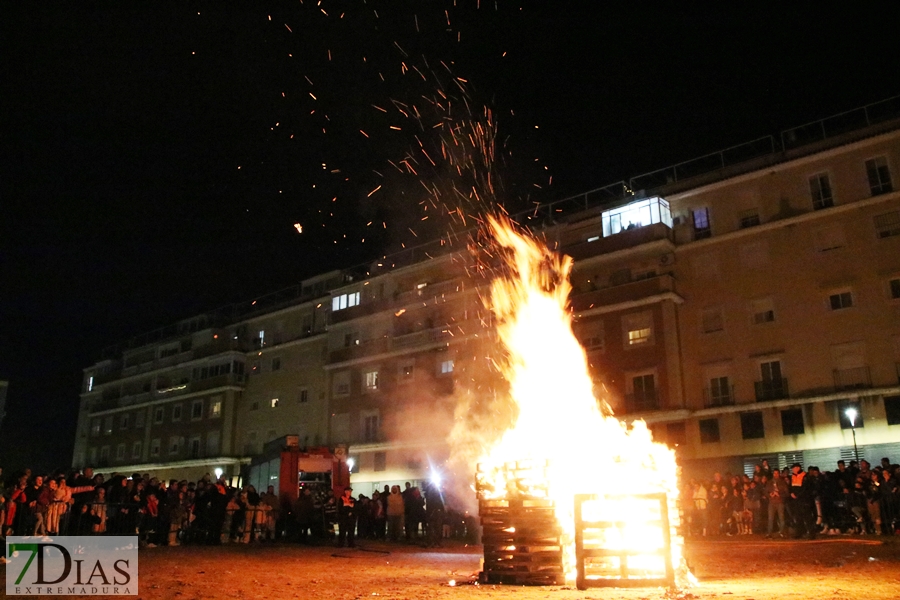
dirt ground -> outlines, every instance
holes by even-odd
[[[142,548],[139,560],[139,597],[145,599],[224,599],[231,598],[277,600],[282,598],[377,599],[451,599],[530,600],[621,599],[632,600],[675,599],[766,600],[774,599],[867,600],[900,598],[900,539],[827,538],[815,541],[766,540],[756,537],[687,543],[686,556],[701,584],[688,590],[638,589],[593,589],[582,591],[566,586],[534,587],[471,585],[481,559],[481,548],[455,544],[435,549],[362,542],[357,549],[337,549],[330,546],[310,547],[287,544],[211,547]],[[5,582],[6,567],[0,565],[0,574]]]

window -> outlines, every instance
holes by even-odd
[[[309,390],[306,388],[301,388],[299,391],[299,402],[302,403],[307,403],[309,398]]]
[[[709,400],[710,406],[723,406],[733,404],[732,387],[727,376],[710,377]]]
[[[454,372],[454,360],[445,360],[440,363],[440,374],[448,374]]]
[[[716,443],[720,441],[719,421],[716,417],[711,419],[702,419],[699,421],[700,439],[701,443]]]
[[[852,400],[841,400],[836,403],[838,414],[839,423],[842,430],[850,429],[854,428],[859,429],[864,427],[864,415],[860,402]],[[855,417],[852,423],[848,414],[849,409]]]
[[[114,416],[108,416],[103,419],[103,435],[111,435],[113,431],[114,420]]]
[[[135,441],[132,446],[132,459],[140,459],[142,452],[142,441]]]
[[[159,438],[151,439],[150,448],[150,456],[154,457],[158,457],[160,455],[161,441]]]
[[[256,347],[261,348],[265,346],[265,332],[264,330],[260,330],[258,334],[258,337],[256,341],[258,346]]]
[[[379,375],[378,371],[370,371],[365,373],[364,377],[365,385],[365,389],[368,391],[377,391],[379,384]]]
[[[623,320],[624,344],[626,348],[638,346],[649,345],[653,343],[652,313],[646,312],[637,314],[624,316]]]
[[[632,376],[629,382],[630,393],[627,398],[627,407],[629,411],[638,411],[658,408],[658,398],[657,391],[655,387],[655,377],[652,372],[643,374]]]
[[[828,226],[817,229],[814,233],[815,247],[817,252],[825,252],[841,248],[846,246],[846,239],[842,227],[838,224]]]
[[[865,166],[872,196],[888,193],[893,190],[891,180],[890,171],[887,162],[886,157],[882,156],[865,161]]]
[[[634,201],[624,206],[620,206],[603,212],[601,216],[604,237],[617,234],[623,231],[642,227],[657,223],[663,223],[671,228],[673,224],[669,204],[665,199],[658,197],[654,197]]]
[[[86,391],[90,392],[93,388],[94,384],[94,376],[92,375],[88,377],[86,387]]]
[[[190,458],[201,458],[201,441],[200,436],[195,436],[190,439],[189,446],[189,454]]]
[[[126,456],[126,447],[124,443],[122,444],[118,444],[116,448],[116,460],[125,460]]]
[[[765,437],[762,412],[755,412],[741,413],[740,417],[742,437],[744,440],[753,439],[760,439]]]
[[[360,343],[360,337],[358,332],[352,331],[344,334],[344,347],[346,348],[354,346],[358,346]]]
[[[900,210],[878,215],[873,218],[877,236],[879,238],[886,238],[900,235]]]
[[[212,431],[207,434],[207,439],[206,448],[207,456],[212,457],[216,456],[219,452],[219,435],[220,435],[218,431]]]
[[[332,298],[332,311],[337,311],[356,306],[360,304],[360,293],[358,292],[340,295]]]
[[[604,350],[605,346],[605,333],[603,321],[595,321],[585,325],[578,333],[578,338],[583,348],[590,352],[600,352]]]
[[[844,291],[829,295],[829,303],[831,310],[839,310],[852,307],[853,305],[852,291]]]
[[[120,421],[119,425],[120,429],[128,429],[130,420],[130,415],[128,414],[123,414],[121,415],[120,416]]]
[[[773,302],[772,298],[763,298],[751,301],[751,306],[752,324],[757,325],[773,322],[775,321],[775,316]]]
[[[364,442],[377,442],[379,437],[379,416],[376,414],[363,415],[363,438]]]
[[[192,401],[191,408],[191,421],[199,420],[203,418],[203,408],[204,404],[203,399]]]
[[[154,409],[154,424],[162,424],[164,417],[164,408],[160,406]]]
[[[900,299],[900,278],[896,278],[889,280],[888,285],[889,292],[890,298],[895,299]]]
[[[900,425],[900,396],[884,396],[884,403],[887,421],[887,425]]]
[[[709,218],[709,212],[708,208],[704,207],[702,208],[694,209],[692,212],[694,239],[703,239],[711,236],[711,230]]]
[[[88,461],[92,465],[97,463],[97,448],[95,447],[91,447],[88,453],[89,457]]]
[[[99,436],[101,428],[101,420],[98,418],[91,420],[91,436]]]
[[[412,381],[415,375],[414,370],[414,363],[411,359],[409,361],[402,363],[399,368],[398,376],[401,382],[406,381]]]
[[[780,360],[771,360],[760,363],[760,367],[761,381],[755,382],[757,401],[766,401],[787,398],[787,382],[782,376],[782,370]]]
[[[211,418],[220,418],[222,411],[222,401],[214,399],[210,401],[209,416]]]
[[[180,438],[177,436],[171,436],[169,442],[169,454],[174,455],[178,454],[180,449]]]
[[[684,422],[678,422],[674,423],[670,423],[666,424],[666,441],[670,446],[673,445],[677,446],[686,444],[686,430]]]
[[[255,411],[259,409],[259,402],[257,401],[255,401],[251,403],[251,407],[250,409],[251,411]]]
[[[107,463],[109,459],[110,450],[109,446],[103,446],[100,451],[100,458],[101,462]]]
[[[784,436],[795,435],[800,435],[805,433],[803,413],[802,409],[798,408],[794,409],[781,410],[782,432]]]
[[[752,209],[744,210],[739,213],[739,222],[740,228],[747,228],[759,225],[761,221],[760,220],[758,209],[754,208]]]
[[[136,412],[135,415],[134,424],[135,428],[143,428],[145,425],[146,411],[142,409]]]
[[[338,396],[346,396],[350,394],[350,371],[344,371],[335,374],[333,381],[333,395]]]
[[[703,333],[711,333],[725,330],[724,329],[724,323],[722,311],[720,308],[705,309],[701,313],[701,329]]]
[[[279,405],[279,398],[271,398],[269,404],[271,409],[272,408],[277,408]]]
[[[832,207],[834,204],[830,181],[829,177],[827,173],[819,173],[809,178],[809,186],[814,210],[819,210],[825,208]]]
[[[277,357],[272,359],[271,364],[271,370],[273,371],[277,371],[281,369],[281,361],[280,357]]]
[[[386,452],[374,452],[374,468],[373,470],[377,472],[386,470]]]
[[[172,422],[181,421],[182,411],[182,404],[176,404],[172,406]]]

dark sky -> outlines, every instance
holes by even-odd
[[[429,1],[294,1],[261,3],[6,3],[0,17],[2,76],[0,148],[0,378],[9,379],[8,417],[0,431],[0,466],[50,468],[69,465],[82,369],[96,361],[103,347],[197,313],[280,289],[328,268],[354,265],[400,245],[420,243],[446,226],[436,206],[452,207],[453,186],[478,182],[478,175],[451,177],[448,161],[440,159],[440,143],[475,130],[489,121],[496,129],[497,155],[491,167],[496,199],[513,208],[564,197],[900,93],[900,3],[680,3]],[[461,160],[474,171],[471,148],[462,143]],[[404,157],[414,162],[415,175],[396,164]]]

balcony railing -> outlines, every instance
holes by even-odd
[[[605,254],[638,246],[651,242],[662,240],[673,241],[674,237],[672,229],[664,223],[655,223],[649,225],[638,227],[605,237],[600,238],[592,242],[584,242],[563,247],[562,252],[570,256],[577,261],[598,255]]]
[[[758,381],[754,383],[756,400],[760,402],[776,400],[789,398],[788,385],[787,379],[782,378],[768,380]]]
[[[600,306],[614,305],[619,303],[632,301],[662,294],[668,292],[675,292],[674,276],[666,274],[630,282],[619,285],[582,293],[574,293],[571,297],[571,305],[576,312]]]
[[[657,390],[653,389],[627,394],[625,398],[625,405],[626,413],[630,413],[641,412],[659,409],[659,399]]]
[[[866,388],[872,387],[870,372],[868,365],[860,367],[845,369],[833,369],[834,385],[836,391]]]
[[[704,391],[705,406],[709,408],[735,405],[734,389],[734,385],[728,385],[725,389],[719,388],[720,389],[705,388]]]

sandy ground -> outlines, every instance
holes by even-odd
[[[275,600],[283,598],[375,599],[433,599],[470,598],[530,600],[534,599],[569,600],[589,598],[640,600],[718,598],[724,600],[815,599],[819,600],[900,599],[900,539],[872,539],[828,538],[816,541],[765,540],[755,537],[687,543],[686,556],[701,584],[688,590],[638,589],[593,589],[581,591],[565,586],[529,587],[468,584],[479,569],[480,548],[456,544],[436,549],[366,543],[355,549],[338,549],[329,546],[312,547],[284,544],[259,544],[246,546],[153,548],[140,550],[139,597],[146,599],[217,599],[235,598]],[[0,575],[5,583],[6,566],[0,566]],[[460,585],[447,585],[452,578]]]

